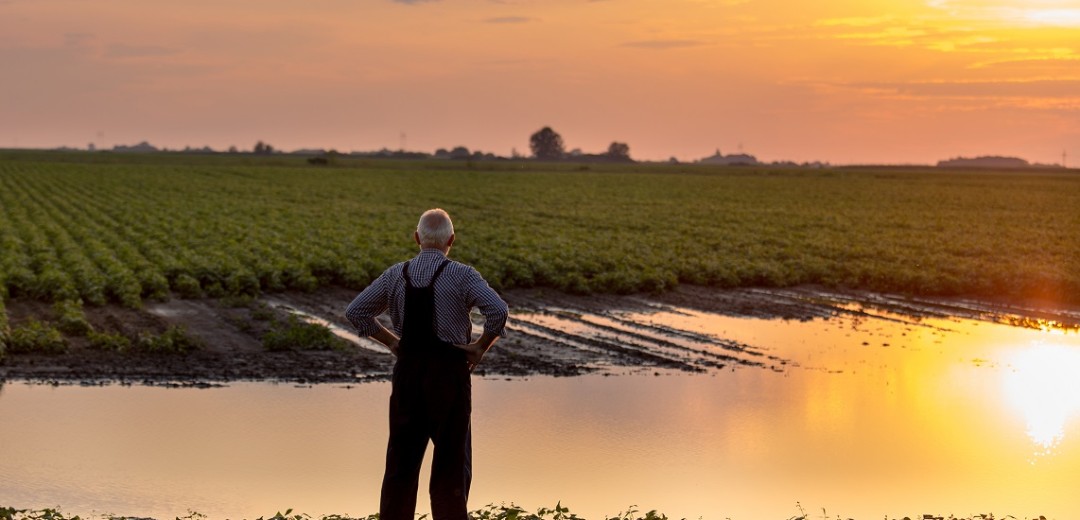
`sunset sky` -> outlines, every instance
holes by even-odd
[[[1034,162],[1059,163],[1067,150],[1070,165],[1080,165],[1080,0],[427,0],[184,0],[0,0],[0,147],[110,146],[146,140],[157,146],[249,149],[260,139],[280,149],[333,148],[344,151],[402,147],[429,152],[458,145],[504,155],[528,152],[528,135],[547,124],[561,134],[568,148],[600,153],[614,140],[628,143],[633,158],[695,160],[716,151],[753,153],[761,160],[899,163],[931,163],[948,157],[996,154],[1019,156]]]

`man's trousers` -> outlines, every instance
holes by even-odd
[[[380,506],[380,520],[412,520],[415,513],[420,468],[429,438],[434,446],[430,486],[431,507],[434,520],[467,520],[467,499],[471,482],[471,381],[463,351],[449,344],[438,342],[433,345],[401,345],[400,357],[394,365],[390,406],[390,432]]]

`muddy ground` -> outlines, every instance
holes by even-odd
[[[577,296],[543,289],[515,290],[503,295],[512,308],[507,333],[475,372],[482,377],[570,376],[593,372],[610,373],[662,371],[707,372],[722,369],[789,370],[788,362],[756,346],[686,330],[647,318],[654,313],[704,312],[727,316],[784,320],[828,319],[840,315],[893,315],[911,317],[956,317],[1038,328],[1080,329],[1080,310],[1042,301],[1013,304],[962,299],[917,298],[816,288],[726,290],[684,286],[663,294]],[[147,333],[158,334],[172,326],[181,326],[202,345],[185,355],[94,351],[84,338],[68,338],[67,354],[10,354],[0,362],[0,381],[20,380],[52,384],[133,384],[203,386],[246,380],[310,383],[349,383],[388,379],[394,358],[380,344],[356,336],[342,313],[356,291],[329,287],[314,293],[274,293],[249,301],[171,299],[166,302],[153,302],[138,310],[114,306],[86,307],[86,317],[95,330],[113,332],[132,337]],[[274,321],[283,322],[290,314],[327,326],[343,340],[339,349],[266,351],[261,339]],[[13,327],[28,319],[52,319],[52,306],[38,302],[10,301],[7,308]],[[482,317],[475,314],[478,332]]]

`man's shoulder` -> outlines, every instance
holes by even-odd
[[[470,265],[453,259],[448,259],[448,263],[445,269],[447,271],[451,271],[458,275],[467,276],[480,276],[479,271]]]
[[[398,275],[401,273],[407,261],[401,261],[390,266],[385,269],[382,274],[383,277]]]

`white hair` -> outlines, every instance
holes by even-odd
[[[417,230],[421,247],[440,248],[445,247],[454,233],[453,224],[447,212],[439,208],[426,210],[421,216],[417,225]]]

